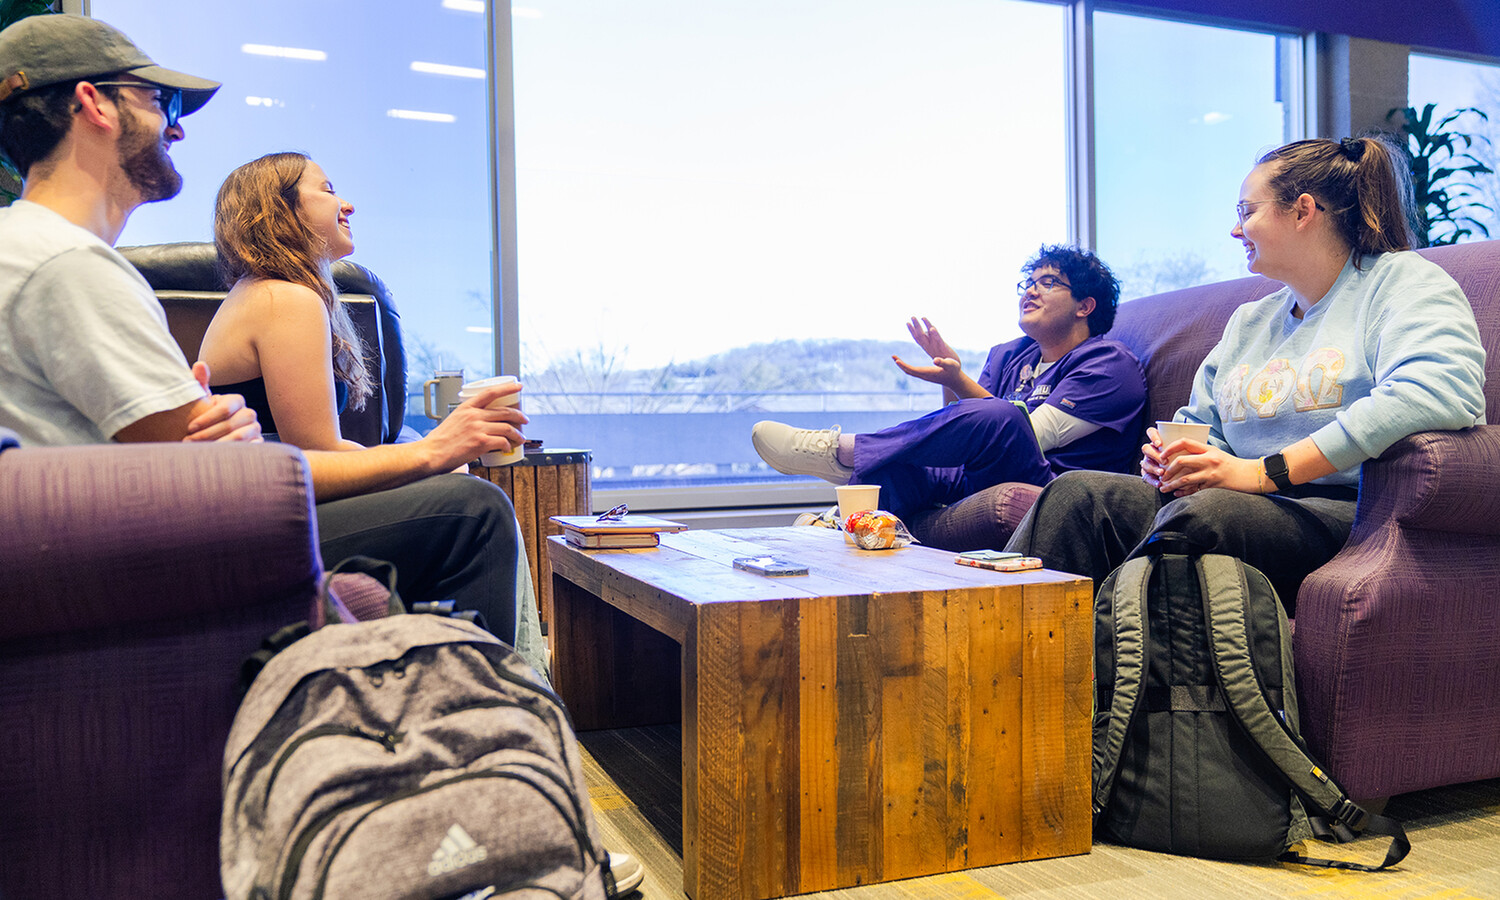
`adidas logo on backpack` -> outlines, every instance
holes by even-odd
[[[485,859],[487,849],[478,845],[460,825],[456,823],[451,826],[437,849],[433,852],[431,861],[427,867],[428,874],[434,877],[462,868]]]

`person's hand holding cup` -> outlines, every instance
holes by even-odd
[[[1207,445],[1210,430],[1210,426],[1205,423],[1193,423],[1170,421],[1158,421],[1155,426],[1160,439],[1159,448],[1164,450],[1179,440],[1186,439]],[[1163,461],[1170,460],[1170,455],[1163,454]]]
[[[481,465],[491,466],[509,465],[522,459],[525,437],[518,429],[529,421],[519,408],[521,387],[515,376],[500,376],[466,384],[459,390],[459,404],[423,439],[434,448],[437,471],[449,471],[478,459]]]
[[[478,396],[490,388],[512,384],[518,386],[515,391],[502,394],[488,404],[488,409],[503,409],[509,407],[520,409],[520,387],[517,377],[508,375],[503,375],[464,384],[458,391],[458,399],[461,404]],[[481,454],[479,458],[480,464],[486,466],[501,466],[510,465],[520,461],[524,454],[524,437],[520,442],[512,441],[509,449],[488,451]]]
[[[1156,488],[1161,486],[1163,474],[1172,457],[1183,452],[1195,452],[1186,445],[1178,446],[1169,454],[1166,449],[1185,439],[1206,445],[1211,427],[1207,424],[1166,421],[1158,421],[1155,428],[1147,430],[1152,442],[1143,447],[1143,458],[1141,464],[1142,477]]]

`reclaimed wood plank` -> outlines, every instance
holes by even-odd
[[[691,870],[685,865],[684,888],[696,900],[744,897],[738,873],[746,854],[745,759],[745,733],[742,718],[740,663],[742,656],[739,620],[741,607],[736,605],[712,605],[700,607],[692,660],[695,670],[692,718],[695,739],[691,759],[693,770],[689,776],[686,740],[684,748],[684,804],[693,803],[694,809],[689,832],[689,819],[685,813],[684,857],[695,857]],[[691,797],[686,794],[688,781],[694,786]]]
[[[836,841],[838,877],[841,886],[873,883],[883,867],[881,842],[883,807],[882,769],[879,763],[881,725],[879,697],[880,680],[877,666],[878,646],[869,632],[869,596],[838,597],[838,655],[835,688],[837,707],[837,801],[838,811]]]
[[[805,893],[839,886],[836,831],[839,817],[838,794],[839,765],[836,744],[838,724],[837,691],[839,642],[838,597],[807,600],[800,605],[800,630],[798,636],[798,680],[797,745],[799,800],[797,815],[798,878],[795,893]]]
[[[1092,721],[1094,697],[1094,617],[1092,584],[1087,580],[1064,586],[1065,641],[1063,670],[1065,699],[1063,707],[1065,728],[1063,820],[1062,853],[1080,854],[1089,852],[1092,844]]]
[[[950,841],[954,831],[950,826],[947,767],[951,737],[948,714],[947,667],[947,593],[943,591],[927,591],[919,594],[919,701],[921,748],[923,764],[916,828],[921,837],[918,845],[919,865],[924,874],[949,869]]]
[[[1025,612],[1025,648],[1023,661],[1020,771],[1026,775],[1022,788],[1022,858],[1033,859],[1064,855],[1067,844],[1064,833],[1066,762],[1064,632],[1063,611],[1067,594],[1064,585],[1035,585],[1024,590],[1022,605]]]
[[[878,648],[879,694],[882,727],[879,734],[883,795],[875,795],[885,811],[881,835],[883,866],[877,873],[881,880],[910,877],[922,870],[922,794],[926,756],[922,684],[922,595],[910,593],[879,595],[871,605],[870,632]]]
[[[795,665],[795,648],[789,645],[789,632],[795,629],[795,608],[784,600],[739,606],[738,698],[744,748],[740,765],[744,777],[742,805],[744,821],[743,842],[738,873],[740,897],[778,897],[795,892],[795,873],[791,864],[791,823],[796,811],[795,794],[790,790],[791,770],[797,759],[787,749],[795,743],[794,722],[789,721],[788,693],[794,692],[795,680],[790,675]]]
[[[536,489],[536,478],[537,466],[513,465],[504,467],[511,470],[512,482],[511,499],[516,512],[520,535],[524,546],[527,550],[528,563],[533,565],[533,576],[537,574],[534,564],[538,559],[539,526],[537,520]]]
[[[530,467],[536,472],[536,490],[535,507],[536,535],[532,544],[526,545],[536,577],[534,582],[537,586],[539,608],[544,609],[546,604],[546,596],[551,590],[550,579],[545,576],[550,572],[549,551],[546,537],[561,533],[561,527],[548,520],[551,515],[568,514],[572,511],[565,512],[559,483],[560,472],[568,466],[547,465]],[[568,496],[568,506],[573,498]]]
[[[970,781],[991,777],[992,766],[986,761],[973,758],[973,734],[971,673],[972,607],[978,603],[965,592],[955,591],[945,595],[943,622],[944,630],[944,671],[942,704],[946,715],[947,739],[945,743],[944,790],[946,801],[945,835],[946,839],[945,868],[952,871],[970,868]]]

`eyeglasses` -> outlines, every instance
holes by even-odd
[[[120,80],[122,81],[100,81],[90,82],[96,87],[112,86],[117,87],[127,87],[158,91],[157,102],[166,120],[166,127],[171,128],[177,125],[182,112],[182,90],[149,82]]]
[[[1253,214],[1255,208],[1266,203],[1275,202],[1271,199],[1265,199],[1254,201],[1241,201],[1236,204],[1236,211],[1238,223],[1243,225],[1248,217]]]
[[[1277,202],[1269,198],[1267,199],[1252,201],[1241,201],[1236,204],[1236,212],[1239,225],[1243,225],[1249,216],[1253,214],[1255,208],[1266,203]],[[1320,202],[1315,201],[1315,208],[1321,211],[1327,211]]]
[[[629,514],[629,508],[627,504],[622,503],[614,507],[597,517],[596,521],[600,522],[619,521]]]
[[[1071,291],[1071,285],[1056,276],[1050,275],[1044,275],[1037,278],[1028,278],[1016,284],[1017,295],[1024,295],[1032,286],[1039,286],[1043,292],[1049,292],[1059,287],[1064,287]]]

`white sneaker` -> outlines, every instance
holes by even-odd
[[[609,855],[611,872],[615,882],[615,890],[612,896],[619,897],[630,893],[638,888],[642,884],[644,877],[644,869],[641,863],[631,854],[610,851]]]
[[[813,475],[836,485],[845,485],[852,479],[853,469],[838,463],[836,456],[841,430],[838,426],[822,430],[800,429],[775,421],[760,421],[752,427],[752,444],[764,461],[779,472],[796,475]]]

